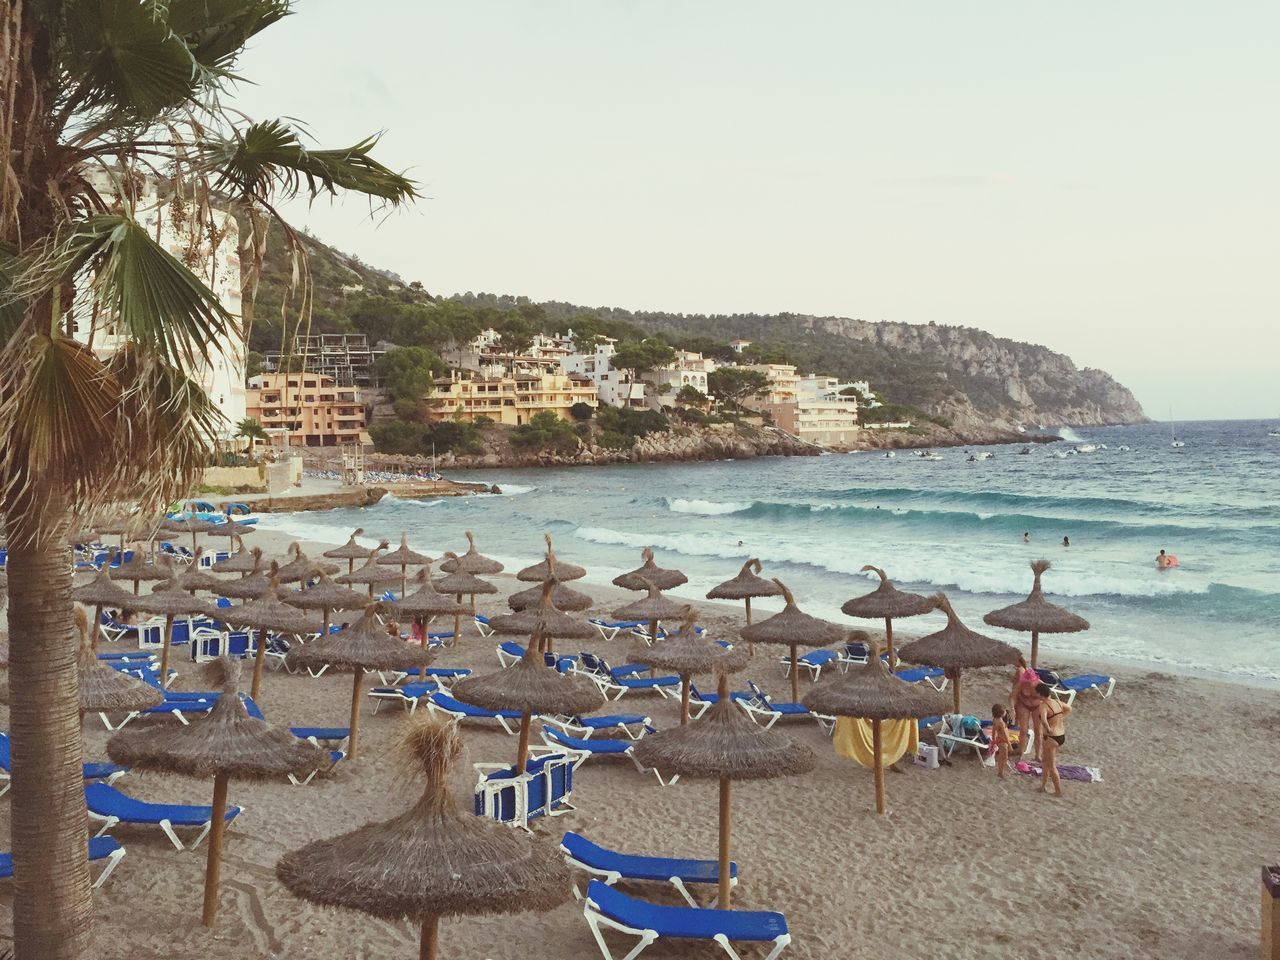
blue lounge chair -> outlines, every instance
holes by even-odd
[[[640,773],[653,773],[662,787],[673,784],[680,778],[678,774],[666,781],[657,769],[643,766],[634,755],[634,741],[627,739],[599,738],[591,739],[574,737],[544,722],[541,734],[544,741],[549,747],[563,751],[572,758],[575,771],[588,759],[594,757],[627,757]]]
[[[1077,695],[1091,690],[1099,693],[1102,698],[1109,698],[1114,689],[1116,681],[1112,676],[1097,674],[1084,674],[1066,678],[1054,678],[1055,682],[1049,683],[1052,695],[1059,700],[1064,700],[1068,706],[1072,705]]]
[[[731,944],[735,941],[770,943],[774,945],[764,960],[775,960],[791,941],[785,917],[778,913],[657,905],[630,897],[598,880],[591,880],[584,903],[584,916],[605,960],[615,960],[604,938],[601,927],[638,937],[640,942],[620,960],[633,960],[652,943],[662,938],[713,941],[733,960],[742,960]]]
[[[504,668],[513,665],[523,659],[526,649],[523,645],[513,641],[504,641],[496,649],[497,657]],[[567,673],[579,658],[575,655],[544,653],[544,661],[547,666],[555,668],[560,673]]]
[[[631,632],[640,627],[647,626],[647,621],[612,621],[601,619],[589,619],[589,623],[596,627],[605,641],[610,641],[616,637],[618,633],[624,631]]]
[[[412,668],[402,671],[396,671],[392,678],[392,683],[397,684],[411,678],[424,677],[441,683],[470,676],[472,672],[471,668],[455,667],[437,667],[429,666],[424,668]]]
[[[475,813],[529,831],[528,821],[544,816],[557,816],[575,809],[571,801],[574,764],[571,758],[560,751],[529,757],[524,774],[517,777],[512,765],[483,763],[473,765],[479,775],[474,798]]]
[[[866,664],[870,654],[869,646],[859,642],[848,642],[838,652],[840,663],[845,668],[850,665],[861,664]]]
[[[649,669],[643,664],[628,664],[612,669],[602,657],[584,652],[580,655],[576,669],[590,677],[596,682],[606,699],[617,700],[630,690],[643,690],[656,692],[664,696],[673,695],[672,690],[678,690],[681,681],[678,676],[651,677],[637,675]]]
[[[823,668],[840,660],[840,656],[835,650],[825,649],[816,649],[799,656],[796,661],[798,668],[808,671],[811,680],[815,682],[819,679]],[[788,654],[779,660],[783,666],[783,678],[789,677],[792,665],[791,659]]]
[[[948,682],[943,669],[934,667],[916,667],[918,668],[901,669],[896,672],[896,676],[905,682],[912,683],[926,682],[940,692],[946,688]]]
[[[815,713],[802,703],[794,702],[776,702],[754,682],[749,680],[748,685],[753,697],[736,700],[753,721],[762,725],[766,730],[772,727],[779,719],[789,718],[813,719],[825,733],[832,734],[835,724],[835,718],[831,716]]]
[[[699,906],[687,887],[689,883],[718,885],[719,875],[718,861],[629,855],[620,853],[602,847],[571,831],[565,834],[560,844],[567,863],[600,879],[602,883],[611,886],[620,880],[639,881],[670,882],[691,907]],[[738,864],[730,861],[730,886],[736,886],[738,879]]]
[[[106,861],[101,871],[93,883],[93,888],[98,888],[106,881],[126,852],[119,842],[108,836],[99,836],[88,839],[88,859],[90,863]],[[3,851],[0,855],[0,879],[10,879],[13,874],[13,866],[12,853]]]
[[[137,824],[158,825],[178,850],[193,849],[201,843],[211,828],[212,808],[207,806],[150,803],[133,798],[104,783],[89,783],[85,788],[87,808],[91,819],[102,821],[103,825],[95,836],[101,837],[117,824]],[[174,831],[175,826],[200,830],[194,841],[185,846]],[[227,809],[224,821],[230,823],[243,811],[242,807],[234,806]]]
[[[694,719],[699,718],[711,706],[719,701],[719,695],[714,693],[703,693],[696,685],[691,682],[690,687],[690,716]],[[740,703],[746,700],[752,700],[756,695],[750,692],[732,691],[729,695],[731,700]]]
[[[102,781],[110,784],[125,774],[128,769],[108,762],[83,763],[83,778],[88,781]],[[11,745],[8,733],[0,732],[0,797],[4,796],[11,788]]]
[[[522,716],[520,712],[507,710],[494,711],[464,703],[442,692],[437,692],[429,696],[427,706],[432,713],[441,713],[459,720],[468,719],[495,719],[507,734],[512,735],[518,732],[511,725],[510,721],[519,721]]]
[[[474,617],[474,621],[477,631],[483,639],[494,635],[494,631],[489,625],[489,617],[477,613]]]
[[[572,735],[588,740],[595,731],[616,729],[633,739],[638,739],[647,733],[653,732],[651,717],[638,714],[612,714],[614,715],[562,717],[549,721],[563,728]],[[549,718],[543,717],[545,723]]]
[[[370,691],[369,696],[375,700],[374,713],[376,714],[382,703],[387,702],[397,703],[407,708],[410,714],[415,713],[420,701],[439,691],[439,686],[436,682],[427,681],[403,685],[399,687],[391,686],[377,687]]]

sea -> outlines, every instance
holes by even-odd
[[[1179,423],[1175,448],[1167,423],[1097,428],[1048,427],[1065,439],[1058,443],[939,449],[934,460],[908,450],[714,462],[478,471],[449,476],[499,485],[503,494],[421,501],[388,498],[371,508],[263,516],[261,523],[303,538],[341,543],[359,525],[373,537],[397,538],[402,530],[421,551],[466,550],[462,530],[473,530],[481,551],[516,569],[539,559],[544,531],[553,537],[558,556],[588,568],[585,584],[602,583],[640,564],[640,548],[653,546],[660,566],[682,569],[690,582],[670,594],[697,600],[753,556],[792,590],[802,610],[852,627],[881,625],[843,617],[840,604],[876,586],[863,565],[881,566],[901,589],[922,592],[944,591],[968,626],[1014,642],[1027,639],[982,624],[981,615],[1025,597],[1031,585],[1030,561],[1049,559],[1044,586],[1051,599],[1090,620],[1089,632],[1041,638],[1044,663],[1112,662],[1268,684],[1280,683],[1280,438],[1277,420]],[[941,628],[942,616],[936,613],[896,625],[906,636]],[[1161,548],[1178,557],[1179,567],[1161,571],[1154,560]],[[781,609],[779,601],[753,601],[756,611]]]

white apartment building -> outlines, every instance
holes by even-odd
[[[187,372],[201,386],[223,418],[218,439],[232,443],[239,421],[246,417],[246,342],[241,317],[242,290],[239,251],[238,223],[227,211],[214,208],[209,222],[199,226],[189,208],[160,193],[151,177],[147,178],[135,205],[136,220],[168,252],[185,263],[211,289],[233,320],[226,335],[210,345],[209,361],[198,361],[198,368]],[[121,345],[108,319],[93,331],[93,349],[101,357],[109,356]],[[86,171],[86,177],[104,198],[119,197],[118,185],[111,174],[100,169]],[[83,323],[75,336],[88,343],[91,328]]]
[[[676,360],[671,364],[654,371],[646,377],[658,387],[658,397],[660,404],[668,406],[674,405],[676,396],[683,387],[688,386],[692,387],[704,395],[708,394],[708,374],[716,368],[713,361],[696,352],[677,350]],[[665,385],[671,388],[664,393],[661,388]]]
[[[608,337],[599,337],[591,353],[572,353],[559,360],[562,371],[572,376],[584,376],[595,384],[600,402],[617,407],[630,407],[644,409],[648,407],[646,383],[632,378],[625,372],[612,367],[610,361],[615,351],[616,340]]]

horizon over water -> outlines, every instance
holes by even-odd
[[[903,590],[947,592],[967,626],[1027,647],[1028,637],[985,626],[981,614],[1024,598],[1031,587],[1030,561],[1044,556],[1053,563],[1043,582],[1049,597],[1091,621],[1090,632],[1041,637],[1042,660],[1115,659],[1153,667],[1222,673],[1241,679],[1280,680],[1280,443],[1276,420],[1179,422],[1184,449],[1171,448],[1168,424],[1063,429],[1067,442],[1044,445],[973,447],[995,458],[969,464],[965,447],[941,449],[942,461],[925,461],[906,449],[887,459],[880,452],[736,461],[477,471],[450,476],[499,484],[505,495],[413,501],[388,498],[372,508],[261,516],[260,524],[307,539],[341,543],[359,525],[374,539],[408,533],[412,545],[429,553],[466,549],[462,530],[473,529],[481,552],[505,562],[510,572],[538,560],[544,530],[553,536],[558,556],[588,568],[586,583],[603,583],[640,564],[639,548],[653,546],[660,566],[681,568],[691,582],[669,594],[697,600],[754,556],[792,589],[803,610],[851,627],[880,628],[879,621],[854,621],[840,614],[840,604],[875,587],[874,575],[858,573],[862,564],[880,565]],[[945,623],[938,613],[896,623],[904,637],[933,632]],[[1160,548],[1180,556],[1180,568],[1160,572],[1153,561]],[[1053,454],[1088,442],[1109,447],[1060,459]],[[753,602],[753,609],[776,612],[782,602],[769,598]]]

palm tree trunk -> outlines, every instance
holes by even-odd
[[[92,933],[92,904],[86,842],[81,723],[78,710],[77,644],[72,627],[72,557],[65,540],[68,525],[63,521],[38,536],[11,524],[8,560],[10,661],[9,674],[12,764],[11,823],[14,867],[13,920],[15,956],[21,960],[75,960],[87,952]],[[9,518],[66,515],[66,501],[52,493],[41,503],[10,504]]]

